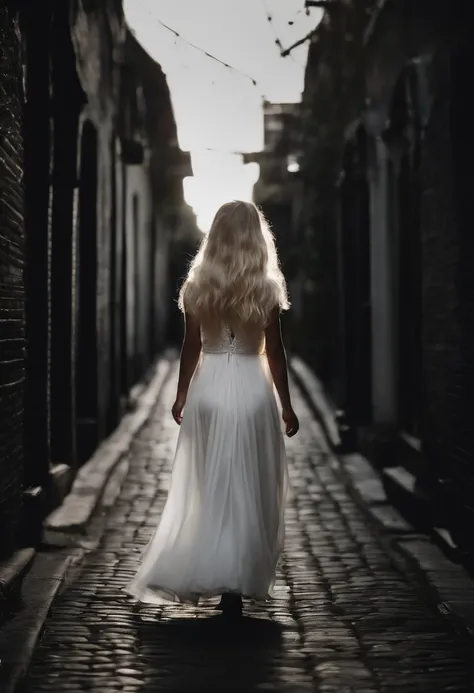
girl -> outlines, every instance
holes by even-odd
[[[185,316],[185,336],[181,353],[179,380],[172,416],[181,427],[175,457],[170,490],[159,526],[145,553],[141,567],[126,591],[143,601],[160,604],[163,600],[197,604],[200,598],[222,595],[220,607],[225,614],[242,614],[242,596],[263,599],[269,597],[284,536],[284,507],[287,484],[287,471],[285,451],[273,387],[274,382],[282,407],[282,417],[288,437],[296,434],[300,425],[291,405],[285,352],[281,337],[279,313],[289,307],[285,280],[279,268],[273,237],[263,216],[252,203],[234,201],[225,204],[218,210],[211,227],[190,267],[188,275],[180,291],[179,305]]]

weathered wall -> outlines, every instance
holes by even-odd
[[[436,491],[438,523],[446,522],[459,544],[472,552],[474,547],[470,531],[474,516],[474,437],[472,430],[471,404],[474,373],[472,365],[474,312],[472,271],[474,251],[471,229],[474,207],[472,199],[474,142],[471,125],[472,109],[465,95],[465,83],[474,66],[474,53],[471,44],[474,10],[467,3],[455,2],[448,14],[443,3],[420,3],[402,6],[389,2],[379,24],[374,27],[370,68],[367,72],[371,99],[368,116],[369,127],[386,130],[387,117],[396,120],[397,114],[390,111],[394,96],[396,80],[406,62],[411,59],[416,80],[415,99],[411,106],[423,130],[420,145],[420,169],[410,183],[419,199],[419,228],[411,231],[419,233],[421,242],[419,268],[408,266],[408,258],[396,269],[401,283],[410,281],[410,271],[419,271],[421,284],[418,331],[420,335],[419,357],[407,360],[402,348],[418,349],[416,342],[399,331],[410,326],[398,324],[398,359],[399,379],[405,377],[404,369],[418,361],[421,399],[414,412],[416,434],[421,439],[424,457],[418,473]],[[395,425],[402,431],[410,417],[399,410]],[[419,296],[400,294],[403,301],[415,303]],[[409,129],[403,135],[408,142],[413,134]],[[401,405],[407,408],[409,391]],[[389,198],[385,204],[393,218]],[[412,391],[411,399],[418,398],[418,392]]]
[[[423,193],[423,349],[424,439],[431,472],[441,482],[438,498],[440,510],[448,514],[448,524],[456,540],[474,555],[474,543],[471,530],[474,520],[474,431],[472,423],[472,395],[474,387],[474,272],[474,240],[472,232],[472,220],[474,216],[472,160],[474,156],[474,137],[472,131],[472,108],[465,95],[465,83],[474,68],[474,52],[471,39],[462,29],[456,41],[439,52],[433,67],[436,96],[425,139],[423,165],[424,186]]]
[[[334,9],[327,13],[310,45],[302,109],[303,122],[300,145],[301,153],[301,176],[304,185],[303,196],[304,202],[299,224],[299,254],[296,260],[302,274],[301,320],[295,327],[296,336],[294,346],[318,372],[332,392],[336,390],[339,372],[340,309],[338,291],[337,253],[338,195],[337,185],[342,163],[346,129],[359,114],[364,101],[364,57],[363,36],[370,20],[370,12],[375,3],[371,0],[334,3]]]
[[[116,191],[114,184],[114,130],[117,107],[120,96],[120,73],[119,60],[125,35],[122,14],[116,3],[109,0],[99,6],[95,2],[88,5],[72,1],[71,31],[79,80],[87,99],[81,115],[82,120],[90,120],[97,132],[97,177],[96,222],[97,266],[95,311],[90,307],[90,313],[96,315],[96,383],[91,379],[91,386],[96,388],[97,410],[96,439],[101,440],[113,424],[111,400],[114,390],[111,358],[114,353],[115,336],[111,332],[112,324],[118,329],[117,323],[113,322],[111,307],[115,301],[111,293],[115,290],[116,252],[114,195]],[[79,258],[79,275],[81,271],[81,263]]]
[[[459,265],[459,233],[454,222],[453,196],[454,174],[453,145],[450,135],[450,118],[452,98],[450,61],[449,53],[443,53],[434,60],[432,72],[436,97],[426,129],[422,151],[421,174],[422,183],[421,210],[423,274],[422,294],[423,402],[423,433],[429,455],[438,454],[442,459],[446,454],[446,446],[452,438],[452,426],[450,411],[453,403],[452,398],[447,396],[452,386],[454,369],[459,361],[459,323],[457,313],[458,298],[456,288],[456,277]]]
[[[151,240],[153,217],[150,184],[146,163],[139,165],[127,165],[126,170],[126,218],[127,240],[127,349],[132,358],[131,366],[134,379],[141,376],[148,364],[150,356],[149,351],[148,337],[151,315],[150,297],[151,287]]]
[[[474,8],[462,0],[453,0],[448,12],[442,0],[402,0],[380,4],[360,46],[360,53],[341,51],[343,22],[334,21],[335,40],[323,42],[331,24],[323,26],[308,63],[306,103],[311,107],[307,129],[306,202],[303,212],[303,233],[306,229],[307,276],[314,279],[312,312],[314,329],[323,333],[330,327],[314,362],[325,378],[340,367],[341,378],[348,378],[348,352],[355,353],[352,339],[346,339],[346,361],[333,360],[325,373],[323,358],[332,342],[336,355],[338,341],[330,311],[340,294],[335,288],[339,251],[333,212],[339,207],[347,237],[356,235],[357,223],[349,217],[364,206],[371,237],[362,241],[370,266],[370,296],[360,297],[368,306],[372,328],[366,349],[371,348],[372,402],[367,395],[371,383],[361,384],[353,363],[351,383],[346,383],[346,395],[350,391],[352,424],[359,426],[387,423],[392,444],[400,433],[408,433],[416,444],[407,463],[422,480],[432,482],[441,516],[460,544],[474,553],[471,529],[474,515],[474,439],[471,402],[474,385],[474,299],[473,172],[474,142],[471,106],[465,90],[474,66],[472,35]],[[331,181],[323,179],[333,166],[338,170],[340,152],[352,148],[360,129],[368,142],[359,150],[366,153],[362,173],[371,190],[367,201],[366,183],[357,191],[359,174],[351,174],[351,164],[343,163],[342,196],[333,196]],[[344,295],[350,297],[357,292],[357,269],[360,247],[353,247],[347,256]],[[344,86],[351,69],[357,83],[346,97]],[[346,338],[358,333],[349,329],[351,320],[346,317]],[[390,400],[381,414],[389,383]],[[387,448],[382,464],[391,464]],[[415,453],[419,439],[424,456]],[[389,454],[399,455],[395,444]],[[353,60],[360,66],[354,74]],[[343,128],[354,120],[354,127]]]
[[[147,134],[146,164],[151,198],[149,211],[144,222],[149,225],[149,257],[141,263],[145,270],[141,279],[151,285],[151,301],[145,301],[140,314],[148,316],[148,341],[155,349],[161,349],[168,340],[175,341],[177,335],[181,336],[181,320],[173,300],[177,294],[177,285],[186,268],[185,248],[194,247],[194,236],[198,233],[195,218],[184,203],[182,178],[192,174],[189,154],[181,152],[178,145],[177,130],[166,78],[159,65],[153,62],[134,38],[129,34],[126,42],[127,68],[124,83],[134,89],[136,101],[132,110],[124,120],[122,126],[124,137],[140,139],[132,129],[139,122]],[[138,171],[139,167],[129,167]]]
[[[51,348],[51,156],[53,149],[50,97],[52,88],[50,55],[52,28],[50,5],[42,6],[25,3],[21,16],[21,26],[24,49],[25,102],[23,112],[25,145],[24,152],[26,261],[25,268],[26,300],[27,372],[25,394],[24,441],[25,449],[26,485],[35,488],[44,488],[48,481],[50,469],[51,390],[50,384]],[[26,524],[35,525],[37,520],[32,520]]]
[[[175,293],[170,294],[169,283],[169,278],[171,258],[170,245],[171,229],[167,228],[165,221],[155,214],[153,230],[154,235],[153,252],[152,316],[153,326],[152,344],[155,351],[163,348],[168,339],[168,328],[170,316],[177,311],[177,306],[173,302],[176,297]]]
[[[23,419],[25,367],[25,295],[24,282],[23,159],[22,117],[23,113],[22,70],[19,27],[17,21],[5,7],[0,7],[0,14],[0,528],[0,558],[11,551],[15,543],[21,508],[23,457],[22,425]]]
[[[102,439],[115,428],[127,406],[131,388],[142,377],[166,339],[170,294],[168,272],[170,236],[177,231],[182,205],[182,162],[187,160],[178,147],[168,86],[163,72],[126,31],[120,0],[49,0],[45,3],[13,3],[19,16],[1,6],[0,17],[0,559],[20,545],[39,543],[43,516],[60,503],[72,484],[78,466],[88,459]]]

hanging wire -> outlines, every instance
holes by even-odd
[[[288,48],[284,50],[281,54],[282,57],[286,57],[290,55],[293,50],[302,45],[309,40],[317,33],[319,26],[318,26],[307,34],[307,35],[300,39]]]
[[[158,18],[146,7],[142,5],[144,10],[156,24],[158,24],[175,36],[174,44],[175,46],[178,39],[207,57],[221,65],[225,68],[251,81],[254,86],[259,86],[259,82],[246,73],[238,69],[216,57],[204,49],[185,38],[177,31]],[[242,156],[244,155],[242,151],[238,151],[209,147],[198,147],[195,151],[201,151]],[[263,92],[260,92],[260,97],[265,98]],[[216,83],[212,78],[212,86]],[[182,64],[183,67],[188,67],[190,66]]]
[[[267,20],[272,32],[277,46],[279,50],[281,56],[283,56],[284,51],[284,47],[275,29],[274,24],[274,18],[269,9],[268,4],[268,0],[262,0],[263,5]],[[290,57],[296,64],[300,65],[299,61],[297,61],[293,54],[290,53]],[[287,22],[290,24],[293,22]]]
[[[273,35],[275,43],[281,52],[283,50],[283,46],[275,30],[273,22],[273,17],[268,7],[268,0],[262,0],[263,10],[266,16],[267,21]]]
[[[304,38],[298,41],[285,50],[275,30],[273,20],[273,16],[268,8],[268,0],[262,0],[264,12],[265,12],[268,24],[271,26],[271,30],[275,39],[275,43],[279,49],[281,57],[285,58],[289,56],[294,62],[300,65],[299,61],[297,61],[292,52],[296,48],[303,44],[313,36],[317,28],[308,33]],[[305,8],[302,8],[296,12],[296,16],[305,11],[306,16],[310,16],[310,6],[306,6]],[[292,25],[294,23],[289,20],[288,24]]]
[[[147,8],[144,5],[143,8],[154,21],[173,34],[183,42],[203,54],[210,59],[218,63],[227,69],[228,69],[239,75],[244,77],[252,82],[254,86],[258,86],[258,82],[253,77],[218,58],[204,49],[185,38],[177,31],[158,18]]]

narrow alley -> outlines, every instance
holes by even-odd
[[[418,588],[397,569],[363,513],[358,509],[335,472],[320,430],[301,395],[294,384],[294,401],[302,426],[299,436],[288,442],[291,483],[291,493],[287,513],[287,541],[276,584],[276,599],[269,604],[245,603],[243,622],[229,626],[213,611],[214,602],[195,608],[178,606],[154,607],[140,605],[121,591],[137,567],[141,553],[156,526],[166,498],[178,428],[169,414],[175,390],[176,365],[163,390],[152,416],[134,442],[129,456],[129,468],[116,503],[108,512],[104,533],[98,547],[87,555],[80,574],[55,603],[21,692],[32,693],[47,691],[108,693],[114,691],[134,692],[185,691],[316,691],[320,693],[412,693],[472,692],[472,664],[465,645],[453,633],[420,584]]]
[[[471,101],[465,97],[474,70],[473,0],[27,0],[0,0],[0,693],[255,693],[474,693],[474,429],[472,422],[474,382],[474,133]],[[197,607],[144,604],[125,591],[161,518],[170,486],[181,415],[186,411],[182,440],[195,446],[177,457],[184,489],[197,479],[211,482],[209,495],[196,486],[195,504],[182,492],[169,505],[192,531],[182,533],[183,563],[156,551],[164,571],[190,580],[182,595],[233,593],[227,602],[240,614],[240,594],[266,595],[280,547],[285,456],[278,425],[283,421],[291,484],[285,512],[286,538],[272,601],[244,600],[242,620],[224,617],[211,599]],[[193,404],[186,396],[202,352],[212,365]],[[172,512],[161,526],[174,539],[180,525]],[[200,407],[227,421],[211,428]],[[273,377],[279,414],[263,373]],[[226,475],[232,494],[214,480]],[[204,524],[188,508],[207,511]],[[202,441],[220,442],[211,455]],[[177,587],[153,574],[156,584]],[[287,364],[295,411],[288,391]]]

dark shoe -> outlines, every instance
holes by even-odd
[[[224,616],[233,617],[240,617],[242,614],[243,605],[240,595],[234,594],[223,594],[218,606],[222,611]]]
[[[218,604],[214,607],[216,611],[217,610],[221,610],[222,611],[229,602],[229,597],[231,600],[234,596],[236,596],[231,593],[225,593],[221,595],[221,598]]]

